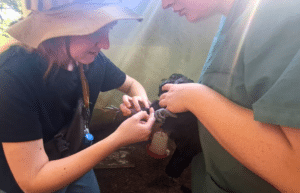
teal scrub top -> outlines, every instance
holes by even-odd
[[[300,0],[287,1],[277,0],[261,0],[259,6],[254,10],[252,5],[246,0],[236,0],[226,20],[222,18],[221,28],[216,38],[216,42],[212,48],[202,72],[199,82],[213,89],[237,104],[254,111],[254,120],[266,123],[296,128],[300,128],[300,51]],[[229,154],[213,137],[203,125],[199,122],[199,132],[203,153],[195,157],[192,163],[192,192],[233,192],[254,193],[279,192],[274,187],[249,170]]]

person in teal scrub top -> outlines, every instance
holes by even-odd
[[[160,97],[160,105],[175,113],[190,111],[198,117],[200,140],[203,152],[195,157],[192,164],[192,192],[247,192],[251,193],[282,192],[300,192],[300,74],[300,4],[298,0],[283,1],[279,0],[162,0],[162,5],[164,9],[172,7],[174,12],[186,17],[189,22],[196,22],[217,14],[224,15],[221,21],[220,27],[206,61],[198,83],[166,85],[162,89],[168,91]]]

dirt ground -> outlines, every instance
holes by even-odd
[[[191,174],[190,167],[186,168],[180,177],[174,180],[170,179],[165,172],[165,168],[169,162],[176,147],[175,142],[169,139],[168,144],[168,148],[170,152],[169,156],[163,159],[156,159],[148,155],[146,146],[151,144],[150,140],[146,142],[138,143],[122,148],[109,156],[98,164],[94,169],[102,193],[188,193],[191,186]],[[103,139],[112,133],[118,126],[120,124],[115,121],[116,112],[113,110],[105,110],[95,109],[91,121],[90,128],[95,137],[95,142]]]
[[[173,152],[174,152],[175,146],[172,141],[169,142],[168,147],[170,151],[170,155],[163,159],[156,159],[148,155],[146,148],[146,145],[150,143],[150,141],[147,142],[139,143],[127,147],[127,156],[125,160],[128,161],[127,166],[123,167],[121,166],[113,168],[106,168],[103,165],[99,168],[95,167],[95,171],[101,191],[101,193],[186,193],[190,192],[191,184],[191,174],[190,167],[186,168],[180,177],[174,180],[170,179],[164,172],[165,168],[169,161]]]

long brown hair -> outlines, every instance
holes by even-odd
[[[46,79],[53,68],[57,69],[62,67],[65,68],[70,61],[70,59],[67,54],[66,51],[66,38],[68,37],[55,37],[57,38],[52,38],[41,43],[38,47],[36,51],[43,57],[45,58],[48,63],[48,67],[44,75],[44,79]]]

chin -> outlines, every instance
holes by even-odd
[[[87,58],[79,60],[78,61],[83,64],[89,64],[93,62],[94,62],[95,58],[96,57],[91,57]]]
[[[194,15],[187,14],[186,17],[187,21],[191,23],[196,23],[200,21],[206,20],[208,17],[209,16]]]
[[[188,15],[186,15],[186,17],[187,21],[191,23],[195,23],[199,21],[201,19]]]

